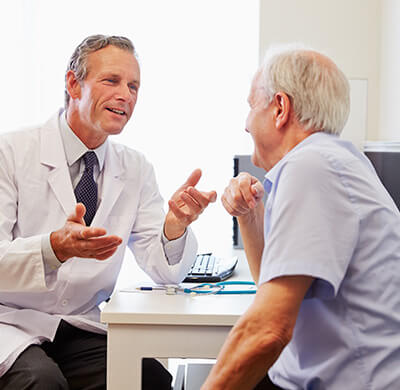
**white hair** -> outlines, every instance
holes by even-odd
[[[277,92],[283,92],[288,95],[293,105],[293,109],[297,120],[306,130],[319,131],[339,135],[347,121],[350,108],[349,83],[343,72],[328,58],[306,47],[294,44],[290,45],[272,47],[267,50],[263,64],[260,69],[262,86],[265,90],[268,104]]]

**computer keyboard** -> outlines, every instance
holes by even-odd
[[[219,282],[226,279],[231,276],[237,264],[238,259],[235,257],[229,260],[223,259],[215,256],[211,253],[206,253],[202,254],[198,254],[195,261],[190,270],[187,276],[182,282]]]

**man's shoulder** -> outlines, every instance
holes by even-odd
[[[316,145],[307,145],[299,149],[293,151],[282,166],[282,170],[309,171],[319,170],[323,170],[329,165],[329,161],[331,154],[329,150]]]
[[[44,129],[48,129],[50,131],[56,131],[58,128],[58,124],[57,119],[54,114],[48,121],[40,123],[23,126],[11,131],[3,132],[5,133],[0,134],[0,141],[3,143],[15,143],[20,144],[26,142],[38,141],[40,136],[40,132]]]
[[[116,154],[120,156],[121,157],[137,159],[145,159],[145,157],[143,153],[139,151],[124,144],[110,140],[109,141],[109,147],[111,152]]]
[[[355,146],[350,143],[335,136],[325,136],[327,137],[322,137],[316,142],[309,143],[300,148],[294,150],[288,161],[292,165],[296,166],[298,170],[305,169],[315,171],[328,169],[341,170],[349,164],[356,161],[359,162],[363,160],[362,156]]]
[[[143,153],[139,151],[124,144],[119,143],[109,140],[109,146],[108,144],[109,149],[108,153],[112,153],[113,156],[119,160],[121,164],[127,168],[140,167],[144,168],[145,166],[149,167],[153,165],[147,160],[147,159]]]
[[[0,148],[8,147],[19,148],[24,148],[28,145],[33,144],[37,144],[39,140],[39,132],[40,126],[27,126],[15,130],[0,134]]]

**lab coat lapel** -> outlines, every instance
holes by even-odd
[[[45,165],[49,168],[49,172],[47,180],[56,198],[61,205],[66,215],[69,216],[74,210],[76,202],[73,190],[72,185],[59,128],[59,113],[57,113],[42,127],[40,137],[40,148],[41,146],[40,154],[41,164]]]
[[[125,181],[123,179],[125,171],[121,163],[120,158],[114,148],[114,146],[110,141],[106,154],[104,166],[103,186],[100,204],[92,223],[92,226],[103,226],[111,211],[114,205],[121,193],[125,185]]]

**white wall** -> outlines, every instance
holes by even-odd
[[[381,18],[380,20],[381,7],[380,0],[288,0],[282,1],[260,0],[260,58],[263,58],[266,48],[273,43],[301,42],[323,52],[332,58],[350,79],[366,79],[368,84],[367,116],[366,120],[367,128],[366,138],[373,140],[379,137],[379,88]],[[356,123],[362,123],[361,119]]]
[[[381,58],[380,76],[381,80],[380,101],[380,121],[379,140],[400,141],[400,123],[398,114],[400,110],[400,0],[382,0],[382,15]]]

